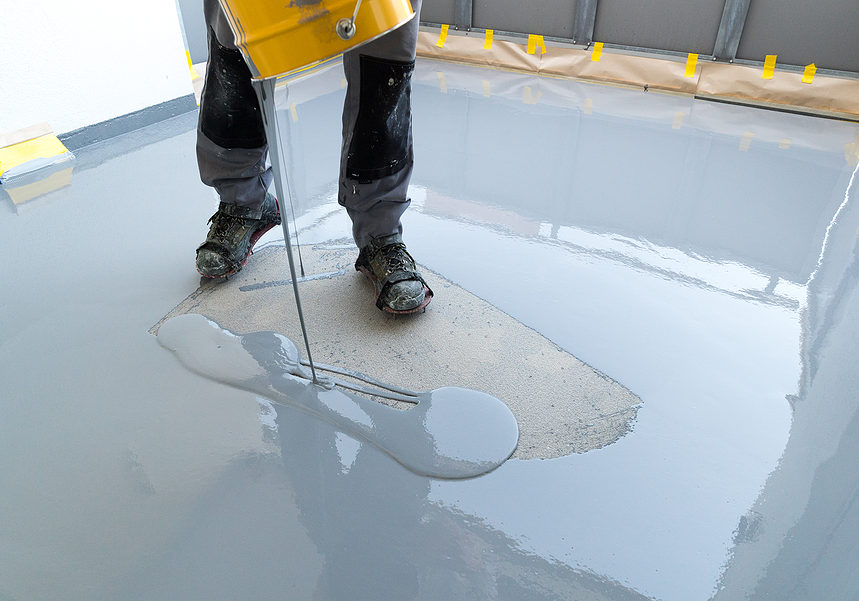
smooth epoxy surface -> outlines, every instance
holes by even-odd
[[[307,413],[191,374],[146,331],[199,284],[192,260],[216,201],[195,179],[193,119],[181,118],[81,152],[70,186],[17,205],[7,199],[0,209],[0,233],[6,258],[0,313],[0,360],[3,382],[0,430],[0,599],[512,599],[854,599],[859,592],[856,446],[859,442],[859,337],[856,172],[859,132],[856,125],[626,90],[422,61],[414,75],[416,170],[404,238],[418,261],[495,305],[642,397],[634,430],[605,449],[549,460],[510,460],[484,477],[452,482],[418,476],[375,447]],[[335,200],[342,76],[335,68],[278,91],[303,244],[348,236],[349,224]]]
[[[331,378],[320,377],[319,383],[314,383],[308,369],[301,365],[299,350],[292,341],[274,332],[262,331],[239,335],[224,329],[202,315],[189,314],[173,317],[160,326],[157,336],[160,344],[175,353],[183,364],[196,373],[256,394],[279,403],[296,407],[330,423],[339,430],[380,449],[417,474],[438,478],[469,478],[488,473],[503,463],[515,450],[518,438],[518,428],[513,414],[505,404],[488,394],[463,388],[447,387],[416,395],[414,406],[404,410],[396,409],[335,386]]]

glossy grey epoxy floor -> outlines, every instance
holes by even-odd
[[[630,389],[644,400],[632,433],[602,450],[545,461],[510,461],[490,475],[463,483],[426,480],[311,417],[194,376],[163,350],[146,330],[199,285],[191,261],[216,201],[196,180],[191,115],[82,151],[70,186],[18,206],[7,200],[0,211],[4,255],[0,355],[3,383],[0,461],[0,599],[640,599],[854,599],[859,591],[856,447],[859,443],[859,328],[856,171],[859,129],[856,125],[624,90],[423,61],[415,77],[416,171],[405,239],[420,262],[494,304]],[[335,68],[280,91],[303,243],[348,236],[348,222],[334,201],[342,79]]]

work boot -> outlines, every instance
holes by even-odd
[[[221,202],[217,212],[209,219],[210,227],[206,240],[197,248],[196,265],[200,274],[208,278],[222,278],[240,271],[247,261],[255,244],[263,234],[281,222],[280,213],[276,199],[270,194],[266,194],[262,207],[256,210]]]
[[[434,295],[417,270],[414,260],[407,251],[400,234],[395,234],[389,236],[372,238],[369,244],[360,249],[359,256],[354,267],[369,277],[374,284],[376,291],[376,306],[386,312],[400,314],[412,313],[425,308]]]

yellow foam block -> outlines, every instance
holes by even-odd
[[[73,173],[73,167],[69,167],[65,169],[52,174],[44,179],[25,185],[7,188],[6,190],[15,205],[20,205],[39,197],[62,188],[70,184]]]
[[[49,134],[8,146],[0,149],[0,176],[12,169],[37,159],[49,159],[53,157],[58,157],[69,152],[56,136]]]

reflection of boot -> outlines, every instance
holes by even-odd
[[[208,220],[211,225],[205,242],[197,248],[196,268],[202,276],[210,278],[219,278],[228,276],[241,270],[247,261],[255,244],[263,234],[281,222],[277,201],[271,194],[267,194],[262,207],[255,210],[221,202],[218,211]]]
[[[355,265],[356,270],[361,271],[373,281],[377,295],[376,304],[379,309],[392,313],[411,313],[426,307],[434,295],[417,270],[414,260],[407,251],[400,234],[370,239],[370,243],[361,249]]]

